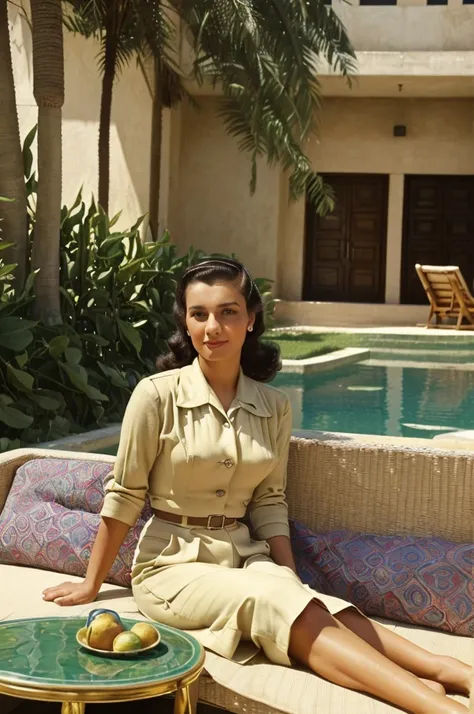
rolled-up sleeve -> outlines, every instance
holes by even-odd
[[[276,464],[269,475],[259,484],[255,490],[248,510],[255,537],[260,540],[267,540],[272,537],[281,535],[289,537],[288,510],[286,499],[287,467],[290,441],[292,429],[292,416],[290,402],[287,401],[282,414],[279,419],[277,438],[277,446],[278,456]]]
[[[147,377],[137,385],[128,403],[122,425],[119,448],[113,471],[106,481],[104,501],[100,516],[112,518],[133,526],[141,513],[149,485],[149,475],[160,449],[160,434],[159,395],[153,383]]]

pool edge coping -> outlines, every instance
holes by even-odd
[[[309,358],[295,360],[291,359],[283,359],[281,373],[289,373],[302,374],[322,372],[342,365],[349,364],[364,360],[370,359],[371,350],[367,348],[362,348],[348,347],[327,354]]]
[[[34,448],[60,450],[68,451],[70,450],[82,452],[93,452],[113,446],[118,445],[121,428],[121,423],[116,423],[106,427],[89,431],[79,434],[70,435],[57,440],[31,445],[30,446]]]
[[[323,441],[342,440],[350,442],[361,442],[367,444],[389,444],[410,447],[418,447],[440,449],[444,448],[466,450],[474,450],[474,438],[471,442],[467,437],[456,439],[455,433],[438,435],[429,439],[424,439],[417,437],[407,437],[312,430],[292,429],[293,436]],[[118,444],[121,430],[121,423],[115,423],[103,428],[64,437],[60,439],[29,446],[33,448],[96,453],[96,452]],[[322,372],[340,366],[371,359],[371,350],[367,348],[345,348],[327,354],[300,360],[282,360],[282,373],[304,374]]]
[[[474,442],[466,438],[457,438],[453,435],[443,435],[443,439],[438,436],[429,439],[425,439],[417,437],[406,437],[339,432],[313,430],[293,429],[292,435],[299,438],[312,439],[324,442],[342,441],[349,443],[377,446],[387,445],[410,448],[474,451]],[[121,424],[115,424],[106,428],[68,437],[58,440],[31,446],[35,449],[44,449],[67,452],[74,451],[78,453],[97,453],[102,449],[119,444]],[[112,462],[115,457],[109,454],[104,454]]]
[[[438,450],[469,451],[474,451],[474,442],[466,438],[457,438],[452,434],[441,437],[437,436],[430,439],[415,437],[407,437],[313,430],[293,429],[291,435],[298,438],[311,439],[323,442],[345,442],[349,444],[358,444],[366,446],[389,446],[402,448]],[[38,450],[45,449],[68,453],[72,451],[79,453],[91,453],[96,454],[98,450],[118,444],[122,424],[115,424],[106,428],[64,438],[58,440],[22,448],[24,451],[30,449]],[[113,463],[115,456],[108,454],[102,455]]]

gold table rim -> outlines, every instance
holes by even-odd
[[[187,674],[153,683],[148,682],[142,685],[127,685],[115,687],[97,687],[92,684],[86,685],[82,688],[59,687],[55,685],[41,687],[22,684],[0,680],[0,694],[31,700],[42,701],[78,702],[85,703],[101,702],[105,703],[145,699],[170,693],[188,687],[196,681],[203,671],[205,654],[202,648],[199,662]]]

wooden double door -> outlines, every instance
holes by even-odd
[[[460,267],[468,285],[472,290],[474,278],[474,176],[424,176],[407,176],[405,182],[404,228],[402,262],[401,302],[405,304],[423,304],[427,302],[426,294],[416,273],[415,263],[435,265],[456,265]]]
[[[336,200],[335,211],[324,218],[318,216],[313,206],[308,204],[306,208],[306,234],[305,273],[303,299],[342,302],[380,303],[384,301],[388,190],[388,175],[348,174],[328,174],[323,177],[334,189]]]

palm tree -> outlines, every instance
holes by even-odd
[[[224,95],[221,112],[227,131],[238,140],[240,148],[251,155],[251,191],[255,190],[257,175],[257,159],[264,156],[271,165],[278,166],[289,174],[290,197],[295,200],[306,193],[322,215],[333,208],[333,192],[314,171],[304,149],[306,141],[317,128],[317,121],[320,111],[320,88],[317,76],[320,61],[325,60],[333,70],[348,78],[355,70],[355,55],[344,27],[333,9],[322,0],[194,0],[168,0],[192,33],[195,54],[194,73],[201,82],[208,79],[221,86]]]
[[[64,67],[62,13],[61,0],[31,0],[33,47],[34,94],[38,107],[38,182],[36,215],[32,251],[32,270],[39,269],[35,284],[36,301],[35,306],[38,317],[48,324],[61,322],[59,287],[59,246],[60,232],[62,157],[61,132],[62,108],[64,100]]]
[[[64,21],[69,30],[82,34],[86,37],[93,36],[101,42],[101,51],[99,55],[99,64],[102,75],[102,85],[99,128],[99,178],[98,193],[100,206],[107,214],[109,206],[110,140],[110,125],[114,80],[121,68],[130,62],[134,56],[144,58],[153,53],[161,67],[170,73],[174,71],[168,52],[172,28],[171,22],[160,11],[154,12],[160,3],[156,0],[146,8],[142,8],[139,0],[115,0],[111,3],[107,0],[69,0],[68,5],[72,7],[73,13],[66,13]],[[166,92],[162,91],[154,95],[161,107],[167,105]],[[152,122],[159,132],[159,120]]]
[[[0,202],[0,217],[4,239],[13,245],[7,260],[19,264],[15,273],[18,289],[22,288],[25,280],[27,248],[27,218],[26,195],[18,120],[16,105],[8,23],[7,0],[0,0],[0,168],[0,196],[14,200]]]
[[[152,115],[151,132],[150,165],[148,215],[148,224],[153,240],[158,240],[159,234],[159,205],[161,185],[161,165],[162,145],[163,109],[172,107],[179,103],[186,93],[179,73],[164,62],[157,56],[153,63]]]
[[[238,140],[240,148],[248,152],[251,159],[251,192],[256,188],[258,157],[266,157],[269,163],[288,172],[291,198],[297,198],[306,193],[322,214],[333,208],[332,191],[314,171],[304,149],[305,143],[316,128],[320,107],[320,94],[317,74],[320,60],[326,60],[334,70],[349,78],[355,67],[355,55],[343,26],[333,9],[322,0],[169,0],[118,0],[112,4],[105,0],[69,0],[76,12],[68,27],[87,35],[94,34],[102,40],[101,66],[103,71],[103,83],[99,145],[99,203],[107,211],[109,178],[109,128],[113,80],[118,67],[137,53],[152,52],[155,58],[152,158],[150,188],[150,221],[152,230],[156,236],[161,136],[161,116],[167,87],[171,77],[174,90],[173,101],[178,101],[183,93],[182,77],[173,57],[173,47],[177,46],[172,14],[186,27],[194,43],[193,77],[200,82],[210,82],[221,87],[223,94],[221,111],[227,131]]]

